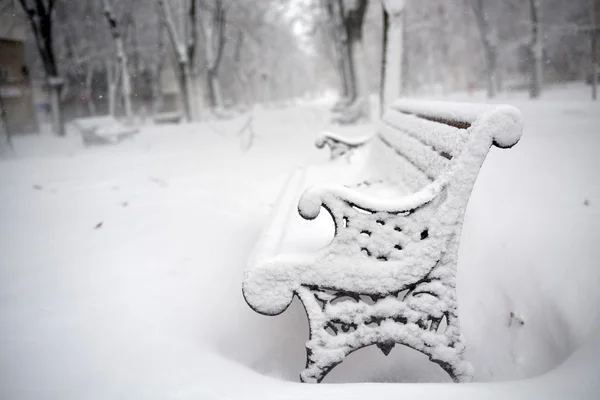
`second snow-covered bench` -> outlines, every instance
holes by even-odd
[[[71,121],[75,128],[80,132],[84,145],[111,144],[118,143],[135,135],[138,131],[137,127],[124,125],[111,115],[80,118]]]
[[[348,141],[334,135],[325,135],[317,140],[317,146],[329,145],[336,162],[297,171],[283,190],[245,272],[242,292],[249,306],[261,314],[276,315],[284,311],[297,295],[305,307],[310,325],[306,369],[299,374],[302,382],[320,382],[329,371],[355,350],[375,343],[386,356],[396,344],[406,345],[425,354],[442,368],[458,383],[472,379],[472,368],[463,356],[465,348],[458,319],[455,276],[460,235],[466,206],[481,166],[492,144],[502,148],[512,147],[520,138],[522,130],[521,114],[515,107],[399,100],[386,111],[375,136],[361,140]],[[328,214],[319,213],[322,207]]]

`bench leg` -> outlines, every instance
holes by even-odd
[[[319,290],[302,287],[297,293],[305,308],[309,320],[310,338],[306,344],[307,352],[306,368],[300,373],[300,381],[310,383],[320,383],[333,368],[339,364],[351,353],[361,348],[376,344],[386,356],[396,344],[406,345],[428,356],[431,361],[437,364],[456,382],[468,382],[472,380],[473,368],[464,358],[464,345],[459,329],[459,322],[455,307],[447,311],[441,319],[434,320],[424,315],[420,320],[414,320],[414,313],[410,314],[413,319],[401,317],[373,319],[369,324],[360,323],[340,324],[330,319],[326,311],[330,301],[336,297]],[[453,288],[447,287],[446,294],[455,299]],[[443,319],[447,322],[443,332],[438,329]],[[356,301],[361,301],[356,294]],[[385,298],[388,302],[393,299]]]

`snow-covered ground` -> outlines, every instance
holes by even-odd
[[[15,142],[16,156],[0,161],[0,399],[243,399],[396,398],[597,398],[600,394],[600,262],[600,104],[591,103],[583,85],[561,87],[545,93],[542,100],[531,102],[521,93],[496,99],[518,106],[524,112],[526,126],[522,141],[510,151],[493,149],[482,170],[468,207],[460,253],[458,280],[460,313],[470,358],[477,372],[475,384],[379,383],[374,382],[448,382],[441,370],[416,351],[395,348],[387,358],[374,347],[355,352],[326,378],[326,382],[368,382],[372,383],[299,385],[297,375],[304,365],[304,345],[308,329],[304,312],[297,301],[280,317],[263,317],[247,307],[241,294],[242,270],[276,196],[290,170],[299,164],[325,162],[328,155],[313,148],[315,134],[325,128],[344,134],[367,134],[374,126],[343,128],[327,127],[327,104],[321,101],[284,109],[256,110],[253,126],[256,136],[248,152],[249,137],[236,135],[245,119],[167,127],[146,127],[135,139],[112,146],[84,148],[75,134],[61,140],[47,135],[20,138]],[[452,99],[470,100],[465,94]]]

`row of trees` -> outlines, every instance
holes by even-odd
[[[400,85],[405,93],[462,91],[485,87],[489,97],[494,97],[499,90],[527,89],[533,99],[539,97],[544,83],[585,78],[597,62],[599,28],[596,21],[600,11],[600,0],[572,0],[568,2],[557,0],[459,0],[451,2],[440,0],[415,1],[389,0],[354,1],[320,0],[321,18],[316,19],[321,40],[333,42],[332,48],[319,47],[324,59],[329,59],[338,72],[342,99],[338,104],[338,109],[346,107],[346,120],[352,120],[359,115],[353,108],[361,88],[360,70],[380,70],[379,75],[371,74],[367,92],[379,88],[382,105],[397,95]],[[365,57],[352,58],[356,36],[370,45]],[[359,10],[362,26],[350,23]],[[595,83],[591,89],[595,94]]]
[[[90,1],[50,0],[18,0],[29,21],[37,51],[36,64],[45,74],[53,111],[53,123],[57,132],[63,132],[60,111],[61,93],[83,93],[89,113],[94,114],[101,99],[107,99],[109,114],[121,112],[129,122],[141,104],[151,103],[154,113],[170,107],[160,84],[164,71],[172,71],[176,78],[181,108],[188,121],[200,120],[202,109],[218,114],[226,106],[280,101],[333,87],[339,87],[340,99],[334,108],[337,122],[350,123],[371,115],[368,94],[378,90],[383,105],[401,93],[471,90],[484,85],[490,98],[501,90],[527,87],[532,97],[539,97],[544,82],[559,81],[580,78],[587,72],[598,50],[598,31],[595,19],[600,11],[600,0],[458,0],[451,2],[440,0],[415,1],[401,0],[313,0],[300,2],[237,0],[112,0]]]
[[[178,101],[187,120],[193,121],[201,119],[201,110],[206,109],[218,114],[224,107],[233,105],[248,106],[257,102],[270,102],[289,97],[296,97],[309,90],[313,73],[311,55],[306,45],[294,33],[294,22],[285,1],[256,2],[251,0],[113,0],[91,1],[50,0],[18,0],[32,28],[31,32],[36,45],[37,57],[31,58],[34,70],[43,71],[52,102],[55,131],[64,133],[60,109],[60,97],[66,98],[73,92],[86,102],[89,113],[97,113],[99,103],[107,102],[109,114],[122,113],[127,121],[131,121],[135,112],[150,103],[154,112],[175,107],[164,95],[160,82],[164,76],[174,75],[179,91]],[[289,86],[291,73],[297,80]]]

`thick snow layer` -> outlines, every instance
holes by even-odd
[[[313,148],[314,136],[326,127],[327,105],[308,105],[282,110],[261,110],[254,118],[255,143],[248,152],[241,152],[236,134],[246,119],[162,128],[144,128],[137,137],[114,146],[82,148],[79,138],[24,137],[15,141],[17,156],[0,162],[0,399],[97,399],[120,398],[153,399],[252,399],[389,398],[594,399],[599,391],[600,327],[600,268],[600,211],[599,105],[588,102],[588,92],[582,86],[546,92],[538,103],[515,95],[498,101],[513,104],[523,111],[526,124],[522,141],[510,151],[492,149],[478,179],[467,210],[459,255],[458,297],[468,356],[477,371],[474,384],[396,384],[300,385],[296,373],[303,368],[307,333],[306,315],[296,300],[281,317],[260,317],[245,304],[241,292],[242,272],[278,193],[293,166],[327,160],[328,155]],[[324,382],[399,382],[448,381],[440,369],[416,353],[397,347],[385,358],[377,348],[357,351],[331,373]],[[360,136],[373,126],[347,128]]]

